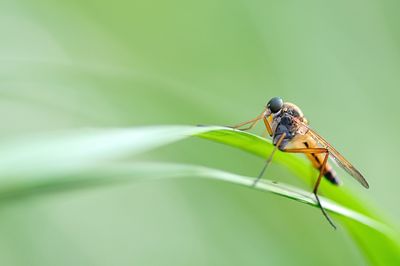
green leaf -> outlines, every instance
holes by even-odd
[[[392,233],[381,234],[383,233],[356,224],[352,221],[348,219],[340,219],[343,225],[356,242],[370,262],[375,265],[395,265],[400,263],[400,236],[398,230],[388,230]],[[273,147],[270,141],[255,135],[245,132],[225,128],[220,130],[211,130],[197,136],[235,147],[236,147],[266,159],[271,152]],[[319,191],[337,203],[347,207],[360,214],[362,214],[387,224],[384,218],[380,216],[372,205],[364,199],[358,198],[356,193],[344,187],[338,187],[322,182]],[[285,166],[305,182],[310,181],[310,165],[304,160],[297,156],[277,151],[273,161]],[[315,170],[315,174],[312,178],[317,178],[317,173]]]
[[[270,153],[273,147],[268,140],[252,134],[221,127],[159,126],[128,129],[97,129],[66,132],[28,138],[11,140],[0,144],[0,199],[13,199],[44,192],[89,187],[117,181],[167,177],[207,177],[247,186],[251,184],[252,178],[207,168],[186,165],[155,164],[122,164],[114,161],[125,156],[139,154],[192,136],[196,136],[236,147],[264,158]],[[340,214],[335,217],[352,236],[369,261],[374,264],[389,265],[400,260],[400,239],[398,233],[365,202],[357,198],[357,194],[347,189],[323,185],[322,191],[330,200],[322,197],[322,203],[326,209],[333,213]],[[283,184],[276,184],[265,179],[257,188],[315,206],[315,201],[311,193]],[[309,181],[310,166],[306,161],[294,155],[277,152],[274,161],[283,165],[295,173],[305,181]]]

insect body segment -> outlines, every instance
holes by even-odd
[[[298,129],[298,125],[295,122],[293,118],[294,116],[290,114],[292,110],[288,108],[287,103],[282,109],[279,113],[273,114],[272,124],[273,136],[273,144],[276,145],[280,137],[285,133],[285,136],[281,144],[282,145],[279,145],[278,149],[283,150],[296,135]]]

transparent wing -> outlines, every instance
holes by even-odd
[[[329,150],[330,155],[338,164],[341,167],[345,170],[366,188],[370,188],[368,183],[360,172],[348,161],[333,147],[322,137],[317,133],[306,125],[302,124],[308,128],[308,130],[306,134],[308,134],[323,147]]]

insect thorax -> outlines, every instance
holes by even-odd
[[[294,138],[298,132],[300,125],[298,121],[306,122],[303,114],[299,107],[291,103],[284,103],[282,110],[277,113],[273,115],[272,125],[273,135],[273,142],[275,146],[282,134],[286,134],[281,144],[278,148],[280,149],[284,149],[286,145],[290,142],[290,140]]]

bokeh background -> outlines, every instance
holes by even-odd
[[[207,124],[230,125],[252,118],[259,113],[269,98],[278,95],[301,106],[313,126],[358,167],[371,183],[368,192],[341,171],[344,185],[351,188],[395,225],[400,224],[398,152],[400,147],[398,102],[400,82],[400,2],[392,0],[287,1],[225,0],[209,1],[100,1],[0,0],[0,136],[3,140],[13,136],[88,127],[127,127],[161,124]],[[143,182],[30,197],[0,204],[0,265],[365,265],[362,254],[344,229],[333,231],[317,209],[266,193],[211,180],[168,180]],[[199,139],[190,139],[131,159],[166,161],[198,164],[246,175],[256,175],[264,164],[262,160],[238,150]],[[268,173],[269,177],[311,190],[311,184],[303,184],[291,173],[278,165],[272,165]],[[261,126],[253,132],[263,133]]]

